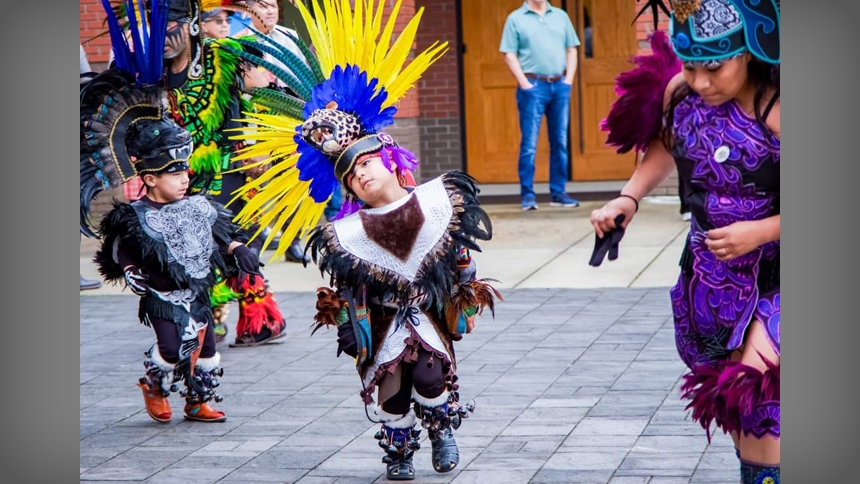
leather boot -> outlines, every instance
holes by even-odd
[[[172,411],[167,397],[160,388],[153,388],[146,382],[145,378],[141,378],[136,386],[142,389],[147,413],[152,419],[158,422],[165,423],[170,421],[172,417]]]
[[[137,385],[142,390],[147,413],[153,420],[163,423],[169,422],[173,416],[168,399],[172,387],[173,371],[173,366],[162,358],[155,344],[149,350],[144,353],[146,358],[143,363],[146,371],[145,376],[139,379]]]
[[[213,357],[198,358],[194,369],[194,373],[191,377],[192,382],[186,381],[186,389],[182,392],[186,399],[184,413],[185,419],[207,422],[223,422],[227,418],[224,412],[214,409],[209,405],[209,401],[222,402],[222,397],[214,391],[220,384],[217,378],[223,376],[223,370],[220,366],[220,353],[215,353]]]
[[[186,403],[184,411],[184,415],[186,419],[204,422],[221,422],[226,421],[227,418],[224,412],[216,410],[209,406],[208,402],[201,403],[195,404]]]

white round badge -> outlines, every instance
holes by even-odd
[[[729,147],[725,145],[723,145],[716,150],[714,154],[714,159],[719,163],[723,163],[729,158],[731,151]]]

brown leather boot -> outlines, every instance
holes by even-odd
[[[204,422],[222,422],[226,420],[226,416],[225,413],[214,409],[208,405],[205,401],[204,403],[194,404],[186,404],[184,411],[186,419],[194,420]]]
[[[153,389],[146,383],[138,381],[137,386],[142,389],[143,393],[147,412],[152,419],[158,422],[165,423],[170,421],[172,417],[172,411],[169,403],[167,397],[163,396],[161,389]]]

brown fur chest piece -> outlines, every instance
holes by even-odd
[[[454,214],[452,202],[440,178],[419,186],[405,199],[389,206],[376,209],[363,209],[356,214],[334,222],[333,227],[336,235],[334,251],[343,251],[377,268],[395,272],[410,282],[414,280],[428,256],[432,257],[440,250],[445,250],[445,236]]]
[[[410,196],[408,201],[403,205],[385,214],[374,214],[359,212],[362,225],[368,238],[403,262],[407,261],[414,247],[420,231],[425,221],[424,215],[417,197]]]

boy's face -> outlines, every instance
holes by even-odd
[[[373,155],[359,160],[352,172],[347,179],[347,185],[356,195],[360,199],[371,207],[375,207],[384,194],[389,193],[399,187],[399,181],[395,172],[390,171],[383,163],[380,155]]]
[[[148,192],[156,202],[173,202],[182,199],[188,190],[189,180],[188,170],[171,173],[163,173],[159,175],[147,174],[144,177],[144,182],[147,186]]]

